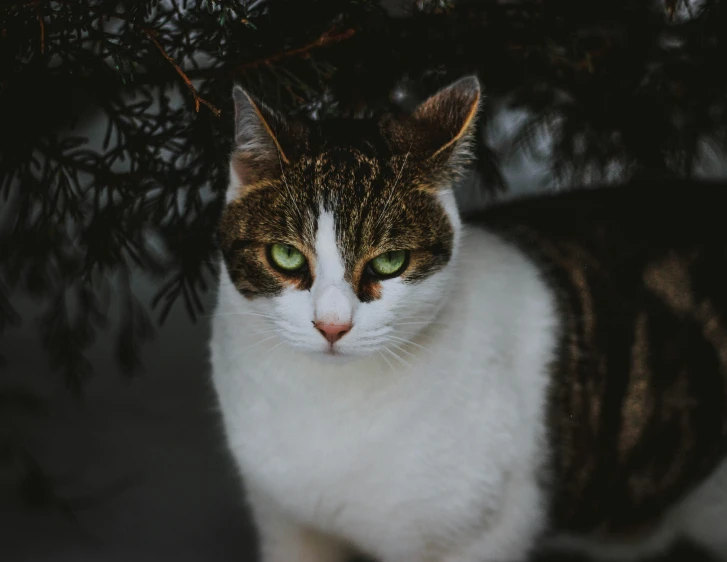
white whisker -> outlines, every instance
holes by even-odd
[[[236,354],[237,355],[241,354],[265,342],[275,338],[278,337],[276,333],[273,335],[263,339],[243,348],[243,349],[237,351]]]
[[[414,354],[413,354],[399,345],[393,342],[388,342],[392,345],[397,349],[413,358],[415,357]]]
[[[392,350],[386,346],[384,344],[383,349],[392,355],[398,360],[406,366],[410,367],[412,366]]]
[[[281,171],[281,175],[284,184],[286,188],[291,200],[294,204],[299,217],[303,222],[303,215],[294,197],[291,189],[287,181],[287,178],[282,164],[282,160],[278,152],[278,157]]]
[[[401,167],[396,178],[392,188],[389,196],[385,204],[382,209],[378,219],[374,226],[374,228],[378,227],[382,220],[388,207],[394,196],[397,192],[396,187],[402,175],[404,169],[406,165],[411,151],[411,146],[405,156]]]
[[[380,349],[376,349],[377,353],[379,353],[384,360],[388,365],[393,373],[395,370],[393,366],[386,356],[383,353]]]
[[[278,319],[277,315],[262,313],[255,312],[251,311],[244,311],[240,312],[230,312],[218,313],[210,315],[204,316],[201,318],[212,318],[226,316],[245,316],[247,315],[272,319]]]
[[[391,336],[389,337],[393,339],[401,342],[407,344],[413,345],[420,348],[421,349],[429,352],[432,351],[428,348],[410,340],[396,336]]]
[[[248,334],[253,335],[261,335],[269,333],[275,333],[279,332],[279,328],[271,328],[269,329],[261,330],[257,330],[248,332]]]

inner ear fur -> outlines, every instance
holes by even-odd
[[[435,158],[445,154],[449,156],[458,155],[463,156],[469,152],[469,145],[474,132],[481,99],[481,88],[477,76],[466,76],[440,90],[421,103],[409,116],[401,118],[390,118],[384,121],[383,127],[396,153],[415,153],[427,158]]]
[[[275,180],[281,176],[283,166],[289,164],[295,154],[296,148],[304,139],[304,130],[300,124],[292,121],[254,97],[239,86],[232,88],[235,111],[235,131],[234,138],[235,144],[232,157],[231,167],[243,191],[262,182]]]

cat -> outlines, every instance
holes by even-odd
[[[727,235],[718,188],[663,185],[601,188],[515,200],[468,216],[458,211],[454,189],[468,161],[482,96],[478,78],[469,75],[434,93],[409,114],[348,121],[291,120],[236,86],[233,92],[236,128],[226,203],[219,225],[221,272],[210,347],[213,383],[219,402],[226,443],[239,470],[258,535],[261,562],[341,562],[357,552],[384,562],[521,562],[549,549],[593,555],[603,560],[631,560],[665,551],[677,540],[687,540],[727,562]]]

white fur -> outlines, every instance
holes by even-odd
[[[234,169],[232,161],[230,163],[229,168],[230,182],[227,189],[226,194],[226,203],[228,204],[239,197],[241,193],[242,185],[238,176]]]
[[[670,546],[680,538],[689,540],[705,550],[720,562],[727,562],[727,461],[724,461],[710,477],[685,498],[666,513],[660,526],[642,542],[627,544],[599,543],[573,536],[558,536],[549,541],[547,546],[566,551],[573,551],[583,553],[598,561],[611,562],[637,562],[667,552]]]
[[[344,279],[344,264],[337,247],[334,226],[334,216],[329,212],[321,211],[319,215],[316,243],[316,258],[315,275],[316,281],[312,287],[311,294],[314,305],[314,320],[332,324],[346,324],[352,321],[358,300],[352,288]]]
[[[721,561],[727,561],[727,460],[721,466],[678,507],[670,517],[670,523],[675,527],[681,530],[684,535],[701,545]]]
[[[537,483],[548,460],[544,418],[549,364],[555,349],[558,325],[553,296],[534,264],[516,249],[484,230],[461,227],[451,192],[440,198],[454,226],[457,240],[451,264],[417,285],[409,285],[398,279],[384,280],[381,299],[361,304],[343,278],[343,262],[336,244],[333,217],[325,212],[319,216],[316,248],[315,282],[310,291],[291,290],[273,299],[246,300],[235,290],[223,266],[211,345],[214,384],[219,398],[228,443],[242,475],[260,535],[264,562],[341,562],[351,546],[387,562],[522,562],[545,525],[546,498]],[[317,317],[353,323],[353,329],[338,342],[339,361],[327,361],[328,344],[312,323]],[[724,493],[724,480],[716,493],[715,484],[701,494]],[[704,528],[695,524],[690,535],[697,536]]]

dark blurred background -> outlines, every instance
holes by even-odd
[[[727,6],[718,0],[486,0],[475,1],[273,0],[3,0],[0,6],[0,561],[252,561],[255,542],[241,500],[238,479],[225,450],[209,379],[207,343],[216,276],[214,229],[226,186],[232,127],[231,87],[237,81],[269,103],[293,115],[367,117],[386,110],[407,111],[438,88],[468,72],[478,74],[488,95],[478,131],[477,160],[457,192],[462,207],[471,208],[546,190],[581,189],[639,178],[724,179],[727,107]]]

